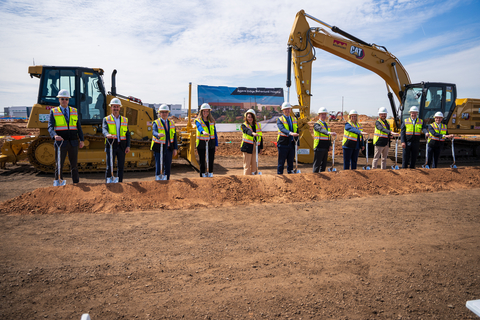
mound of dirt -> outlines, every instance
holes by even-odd
[[[479,188],[480,182],[480,167],[470,167],[460,169],[402,170],[342,171],[334,173],[288,175],[282,176],[274,175],[252,176],[221,176],[208,179],[203,178],[183,179],[159,182],[153,181],[112,184],[81,184],[58,187],[40,188],[0,204],[0,211],[5,214],[40,214],[63,213],[108,213],[165,209],[193,209],[205,207],[230,207],[240,205],[270,203],[285,203],[331,199],[345,199],[367,197],[377,195],[395,195]]]
[[[0,127],[0,135],[29,135],[31,131],[30,129],[25,128],[18,125],[12,124],[2,124]]]

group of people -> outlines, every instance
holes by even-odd
[[[438,111],[434,117],[436,121],[427,126],[422,119],[418,119],[418,108],[414,106],[409,109],[410,116],[402,124],[400,133],[392,132],[387,119],[387,109],[383,107],[379,109],[373,137],[374,153],[372,168],[376,169],[381,158],[381,169],[386,169],[387,158],[391,139],[400,137],[403,150],[402,168],[415,168],[420,146],[420,139],[422,132],[427,139],[427,165],[431,168],[438,168],[438,161],[445,139],[452,139],[453,135],[448,134],[446,125],[442,123],[444,115]],[[298,138],[299,134],[296,117],[292,114],[292,106],[286,101],[282,106],[283,115],[277,120],[278,134],[277,144],[278,150],[278,157],[277,174],[283,174],[285,161],[287,159],[287,173],[293,173],[293,165],[295,154],[295,143],[299,145]],[[368,139],[368,133],[364,131],[358,120],[358,114],[357,110],[351,110],[348,116],[348,120],[345,124],[342,143],[343,155],[343,170],[356,169],[358,160],[359,152],[364,150]],[[314,150],[313,173],[326,171],[328,154],[332,145],[332,138],[336,140],[336,133],[331,131],[326,121],[329,110],[322,106],[318,111],[319,119],[314,125]]]
[[[442,123],[443,115],[440,111],[435,114],[435,122],[427,126],[418,117],[418,108],[413,106],[410,110],[410,117],[403,121],[400,134],[391,131],[387,118],[387,108],[380,108],[378,113],[379,117],[376,122],[373,140],[375,150],[372,167],[377,168],[378,161],[381,157],[381,169],[386,169],[386,161],[391,138],[400,136],[403,150],[402,168],[415,168],[420,146],[420,136],[423,132],[428,139],[427,144],[428,167],[436,168],[444,140],[454,136],[447,133],[446,125]],[[51,109],[48,125],[48,130],[55,143],[55,159],[58,164],[55,169],[55,186],[63,179],[62,170],[67,154],[70,162],[73,183],[79,183],[79,175],[77,165],[78,149],[84,147],[84,138],[77,110],[68,105],[70,97],[69,91],[63,89],[57,94],[61,106]],[[118,98],[113,98],[110,103],[111,114],[103,119],[102,132],[105,137],[105,148],[107,163],[105,178],[107,182],[112,178],[113,164],[117,158],[117,171],[118,183],[123,181],[125,157],[130,151],[130,135],[127,118],[120,115],[122,104]],[[168,118],[170,110],[164,103],[158,110],[158,118],[153,123],[151,149],[154,153],[155,163],[155,180],[170,180],[172,159],[178,154],[177,134],[174,122]],[[212,176],[213,172],[215,154],[218,148],[218,136],[210,105],[204,102],[201,106],[195,122],[196,132],[196,147],[199,159],[201,177]],[[278,133],[277,138],[278,159],[277,174],[283,174],[287,161],[287,173],[294,173],[294,162],[296,155],[296,146],[300,145],[300,135],[297,119],[293,113],[291,103],[283,102],[281,109],[283,114],[277,120]],[[240,147],[243,154],[244,175],[258,174],[258,156],[263,150],[262,128],[253,109],[249,109],[244,115],[244,121],[241,126],[243,135]],[[360,150],[364,150],[368,135],[359,122],[357,111],[351,110],[345,125],[342,143],[344,170],[356,169]],[[314,125],[314,152],[313,173],[326,171],[328,154],[332,146],[332,136],[335,142],[337,134],[331,131],[326,121],[328,113],[327,109],[323,107],[318,110],[319,119]]]

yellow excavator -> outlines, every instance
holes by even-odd
[[[296,87],[299,105],[294,107],[300,109],[300,121],[302,130],[300,144],[300,150],[304,150],[303,154],[299,154],[299,161],[309,163],[313,161],[313,141],[308,126],[312,93],[311,92],[312,62],[316,60],[315,49],[321,49],[374,72],[385,80],[393,116],[391,126],[398,133],[403,119],[409,118],[409,108],[416,105],[419,109],[419,116],[428,124],[434,121],[434,114],[440,110],[444,115],[444,121],[450,134],[463,135],[475,135],[480,134],[480,99],[456,99],[456,85],[450,83],[428,82],[412,83],[407,72],[398,59],[383,46],[367,43],[334,26],[328,24],[308,14],[302,10],[297,13],[288,41],[288,56],[287,87],[291,87],[291,66],[293,61]],[[455,137],[455,152],[457,156],[480,157],[480,142]],[[307,18],[320,24],[324,27],[310,27]],[[400,104],[396,107],[393,94]]]
[[[30,66],[28,71],[31,77],[39,78],[40,82],[37,102],[33,107],[28,122],[27,128],[37,128],[41,131],[38,136],[27,137],[19,140],[8,139],[2,147],[0,157],[0,167],[5,168],[6,163],[14,163],[27,158],[36,169],[43,172],[54,172],[55,162],[53,141],[48,132],[48,122],[50,109],[59,106],[57,96],[59,89],[68,89],[72,97],[69,101],[69,105],[76,108],[80,114],[85,143],[85,148],[79,149],[78,158],[78,168],[80,172],[89,172],[102,171],[106,170],[105,141],[102,132],[102,119],[110,113],[109,102],[115,97],[120,99],[122,103],[120,114],[128,118],[128,125],[131,136],[131,152],[125,156],[125,171],[147,170],[154,167],[154,158],[150,146],[152,135],[152,126],[156,116],[155,110],[142,104],[140,99],[130,96],[124,96],[116,92],[116,69],[112,74],[112,90],[107,94],[104,87],[103,78],[104,71],[99,68],[40,66]],[[195,132],[191,125],[178,132],[179,146],[179,155],[188,160],[194,167],[199,168],[194,154]],[[68,157],[63,170],[70,171]]]

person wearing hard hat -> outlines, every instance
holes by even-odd
[[[415,168],[420,146],[420,140],[422,131],[428,138],[428,132],[427,128],[424,124],[423,120],[418,118],[419,109],[415,106],[412,106],[409,111],[410,117],[404,120],[401,127],[401,141],[403,150],[402,159],[402,168],[409,168],[413,169]]]
[[[277,141],[278,157],[277,174],[284,174],[285,159],[287,162],[287,174],[293,173],[293,164],[295,157],[295,143],[299,143],[299,135],[297,119],[293,114],[291,104],[287,102],[284,102],[281,108],[283,115],[278,118],[277,121],[278,132]]]
[[[372,164],[372,169],[376,169],[378,161],[381,157],[381,169],[386,169],[388,165],[386,165],[390,143],[390,138],[399,136],[399,134],[394,132],[390,130],[390,125],[387,120],[387,110],[385,107],[381,107],[378,112],[379,117],[375,124],[375,129],[374,133],[373,144],[375,148],[374,156]]]
[[[115,159],[117,159],[117,176],[119,182],[123,182],[124,168],[126,154],[130,153],[130,135],[128,127],[128,119],[125,117],[120,115],[120,110],[122,105],[120,99],[114,97],[109,103],[111,114],[103,118],[102,128],[102,132],[105,137],[105,150],[107,157],[106,179],[111,178],[112,172],[111,163],[115,163]],[[112,161],[110,158],[110,148],[112,148]]]
[[[428,126],[429,135],[427,143],[428,145],[427,149],[428,157],[427,165],[431,168],[438,168],[438,160],[444,145],[445,139],[451,139],[455,136],[453,134],[449,135],[447,131],[447,126],[441,122],[444,117],[442,112],[436,112],[434,116],[435,122],[434,122]]]
[[[59,91],[58,96],[60,106],[50,110],[50,115],[48,123],[48,130],[50,135],[55,141],[55,162],[58,163],[57,154],[57,149],[60,145],[60,168],[55,167],[55,181],[63,180],[63,167],[67,153],[70,162],[71,176],[73,183],[79,183],[79,175],[77,166],[78,156],[78,148],[84,148],[84,138],[81,125],[81,121],[76,108],[69,106],[70,94],[68,90],[63,89]]]
[[[323,172],[326,171],[327,162],[328,158],[328,153],[331,148],[331,136],[336,136],[336,132],[331,132],[326,122],[328,113],[327,109],[325,107],[321,107],[318,111],[319,116],[319,120],[314,124],[314,154],[313,169],[313,173]]]
[[[167,180],[170,180],[171,167],[172,159],[178,154],[178,144],[175,123],[171,120],[168,117],[170,111],[168,105],[162,104],[157,111],[159,116],[159,118],[154,121],[152,129],[152,138],[151,149],[154,153],[156,167],[155,174],[155,180],[161,180],[161,152],[162,150],[161,145],[163,145],[163,174],[166,175]]]
[[[344,166],[344,170],[348,170],[350,169],[355,170],[357,167],[358,158],[360,150],[364,151],[365,147],[364,144],[365,144],[363,136],[369,135],[364,131],[362,126],[358,121],[358,112],[355,110],[351,110],[348,116],[349,120],[346,122],[344,130],[344,135],[342,143],[343,156]]]
[[[252,108],[246,111],[244,118],[244,122],[241,127],[243,133],[241,146],[241,150],[243,154],[243,159],[244,175],[252,175],[252,173],[256,173],[258,170],[256,160],[256,150],[255,143],[259,144],[258,145],[259,154],[262,152],[263,146],[262,132],[261,125],[256,119],[256,113]]]
[[[211,106],[207,103],[203,103],[200,108],[197,118],[195,119],[196,131],[196,144],[197,152],[199,156],[200,172],[200,177],[204,177],[202,174],[206,173],[206,148],[208,148],[209,160],[209,173],[213,173],[214,157],[215,153],[218,148],[218,137],[215,125],[215,121],[211,113]]]

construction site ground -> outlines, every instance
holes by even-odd
[[[480,299],[480,168],[477,163],[457,163],[458,169],[449,169],[449,163],[442,163],[440,169],[390,170],[361,170],[366,158],[359,158],[359,170],[343,171],[341,149],[336,152],[336,173],[312,174],[310,164],[299,164],[302,174],[276,175],[277,154],[274,145],[275,133],[265,134],[266,151],[260,157],[261,176],[243,176],[242,160],[238,145],[240,133],[220,134],[220,145],[215,163],[213,179],[202,178],[185,160],[174,160],[171,181],[154,181],[154,171],[126,172],[123,184],[104,184],[104,173],[80,173],[80,184],[72,185],[68,174],[66,187],[52,187],[53,175],[36,172],[26,161],[0,169],[0,250],[1,292],[0,319],[79,319],[83,313],[89,313],[92,320],[115,319],[474,319],[479,318],[465,307],[466,301]],[[344,125],[338,122],[337,133]]]

